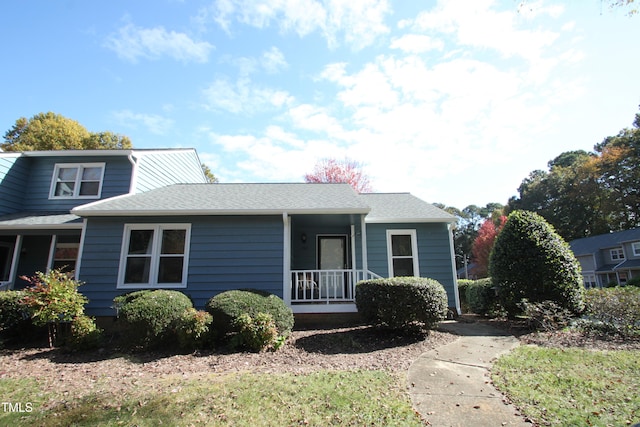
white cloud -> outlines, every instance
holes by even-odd
[[[378,37],[390,31],[384,22],[385,16],[391,12],[387,0],[351,0],[347,2],[339,0],[217,0],[212,8],[200,12],[201,16],[213,15],[211,19],[227,32],[231,32],[231,27],[234,20],[243,24],[263,29],[274,25],[284,33],[294,32],[302,38],[314,32],[320,32],[332,48],[342,44],[340,39],[357,50],[373,44]]]
[[[393,39],[390,46],[393,49],[399,49],[408,53],[423,53],[432,50],[442,50],[444,47],[444,43],[440,40],[435,40],[427,35],[411,34],[407,34],[401,37]]]
[[[540,58],[545,48],[551,45],[557,38],[559,34],[553,31],[537,29],[518,29],[517,11],[497,11],[493,9],[494,2],[490,0],[477,0],[470,2],[463,0],[451,0],[446,2],[440,1],[434,11],[421,12],[414,20],[401,21],[400,28],[410,26],[417,31],[431,32],[442,36],[451,34],[459,45],[492,49],[507,57],[519,56],[534,62]],[[561,13],[556,9],[550,9],[554,13]]]
[[[294,98],[289,93],[285,91],[255,85],[249,78],[241,77],[235,83],[223,78],[217,79],[211,83],[208,87],[203,90],[203,95],[205,99],[205,109],[222,110],[237,114],[240,113],[251,114],[260,111],[264,111],[274,109],[280,109],[292,103]]]
[[[109,36],[105,42],[105,46],[115,52],[121,58],[135,63],[141,58],[155,60],[165,56],[183,62],[198,62],[203,63],[208,61],[210,53],[215,47],[207,42],[198,42],[193,40],[186,34],[167,30],[161,26],[153,28],[141,28],[129,23],[120,28],[118,32]]]
[[[283,53],[275,46],[268,50],[264,52],[262,56],[262,65],[265,70],[270,73],[276,73],[287,67],[288,65]]]
[[[158,135],[165,135],[173,126],[175,121],[159,115],[151,114],[136,113],[130,110],[121,110],[112,113],[112,117],[122,126],[133,128],[137,128],[139,124],[143,126],[151,133]]]

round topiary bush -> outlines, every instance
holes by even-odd
[[[222,339],[231,334],[236,334],[240,332],[238,320],[242,314],[247,314],[253,319],[260,313],[268,314],[272,317],[279,335],[286,336],[291,332],[294,322],[294,317],[291,309],[286,305],[282,299],[275,295],[264,291],[246,289],[248,290],[232,290],[223,292],[211,298],[207,303],[205,308],[213,317],[213,324],[217,337]]]
[[[144,290],[134,292],[116,297],[114,301],[118,314],[119,319],[123,322],[123,330],[125,337],[130,345],[145,347],[158,345],[162,343],[175,342],[175,325],[186,310],[193,307],[191,300],[181,292],[169,290]]]
[[[29,311],[27,306],[22,301],[26,294],[24,291],[8,290],[9,291],[0,292],[0,331],[9,330],[21,324],[25,323],[29,316]]]
[[[535,213],[526,211],[515,211],[510,214],[504,227],[496,239],[490,259],[490,275],[493,281],[498,287],[498,296],[501,304],[509,316],[513,316],[521,312],[521,300],[526,299],[532,303],[547,301],[552,301],[574,313],[579,313],[584,309],[582,280],[579,264],[569,246],[541,216]]]
[[[356,304],[358,311],[365,322],[372,325],[388,327],[392,329],[430,329],[446,318],[448,308],[446,291],[438,281],[429,278],[407,277],[393,277],[395,278],[367,280],[359,282],[356,288]]]

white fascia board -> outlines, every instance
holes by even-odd
[[[82,229],[83,225],[82,223],[77,223],[75,224],[45,224],[25,225],[25,224],[6,226],[8,225],[0,225],[0,230],[56,230],[67,229],[71,230],[76,229]]]
[[[360,209],[342,210],[314,210],[310,209],[304,210],[288,210],[276,209],[254,210],[250,209],[240,210],[233,209],[225,210],[187,210],[183,209],[163,210],[85,210],[76,208],[70,212],[76,215],[85,217],[96,216],[200,216],[228,216],[237,215],[248,216],[255,215],[259,216],[274,215],[281,215],[284,213],[291,215],[327,215],[350,214],[367,214]],[[89,206],[90,204],[82,206]]]
[[[125,149],[127,150],[63,150],[41,151],[26,151],[21,153],[26,157],[69,157],[104,156],[127,156],[135,150]]]
[[[393,218],[365,218],[365,223],[444,223],[452,223],[456,222],[456,218]]]

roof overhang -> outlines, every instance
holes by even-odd
[[[91,210],[73,209],[71,212],[76,215],[83,217],[125,217],[136,216],[149,217],[158,216],[163,217],[176,216],[260,216],[281,215],[285,214],[292,215],[332,215],[355,214],[367,214],[370,210],[356,209],[343,209],[329,210],[307,209],[249,209],[239,210],[235,209],[203,210],[185,210],[181,209],[159,210]]]
[[[30,213],[9,214],[0,217],[0,230],[39,230],[82,229],[83,222],[81,217],[71,214],[52,214]]]
[[[406,223],[447,223],[451,224],[456,222],[455,218],[417,218],[365,218],[365,222],[368,223]]]

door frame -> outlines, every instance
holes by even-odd
[[[350,249],[349,238],[348,234],[320,234],[316,236],[316,266],[318,270],[321,270],[321,240],[326,238],[327,239],[340,239],[344,242],[343,265],[341,269],[346,270],[350,269]]]

